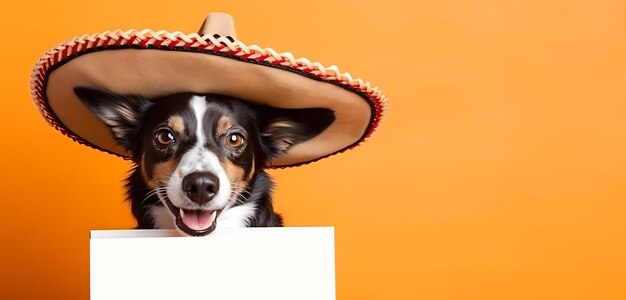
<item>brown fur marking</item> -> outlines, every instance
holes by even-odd
[[[238,189],[242,189],[248,186],[247,178],[244,179],[245,172],[243,168],[234,164],[228,159],[222,164],[226,173],[234,188]]]
[[[229,117],[223,116],[217,121],[217,127],[216,127],[218,135],[219,134],[221,134],[227,131],[232,125],[232,121]]]
[[[168,118],[168,125],[175,131],[179,134],[184,134],[185,130],[185,126],[183,118],[179,115],[174,115]]]
[[[171,160],[155,164],[152,171],[153,175],[153,178],[147,178],[145,171],[144,176],[147,182],[150,187],[155,188],[167,182],[175,170],[179,162],[178,160]]]

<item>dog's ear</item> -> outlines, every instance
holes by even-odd
[[[150,105],[150,101],[141,96],[131,95],[120,95],[97,89],[82,87],[77,87],[73,89],[77,96],[85,105],[90,110],[103,122],[107,125],[116,141],[127,150],[130,150],[132,141],[139,128],[141,118],[143,114]]]
[[[328,109],[318,108],[296,109],[281,109],[266,107],[265,116],[265,120],[262,127],[262,135],[263,141],[269,151],[270,157],[275,157],[284,153],[292,146],[310,139],[316,136],[326,129],[335,119],[334,113]]]

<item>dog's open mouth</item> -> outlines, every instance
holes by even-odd
[[[185,233],[191,236],[203,236],[208,234],[215,230],[218,216],[221,214],[222,210],[193,210],[178,208],[170,201],[168,197],[162,197],[170,210],[174,215],[176,219],[176,226]]]

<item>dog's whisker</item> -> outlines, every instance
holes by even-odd
[[[158,193],[154,190],[153,190],[148,193],[147,193],[143,199],[140,203],[142,204],[146,201],[153,196],[157,194]]]
[[[231,188],[231,192],[233,196],[230,198],[237,204],[241,204],[245,203],[248,199],[247,198],[244,194],[250,194],[251,192],[251,188],[247,186],[245,187],[234,186]]]
[[[154,189],[153,189],[145,195],[144,199],[140,202],[142,204],[150,198],[156,195],[157,197],[158,195],[160,199],[160,193],[162,192],[166,192],[166,188],[161,186]]]

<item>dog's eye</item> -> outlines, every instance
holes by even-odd
[[[227,136],[226,143],[230,146],[235,148],[240,147],[244,144],[245,139],[244,139],[243,135],[242,135],[238,133],[232,133]]]
[[[155,136],[155,140],[158,144],[163,145],[167,145],[171,144],[175,142],[175,138],[172,132],[166,129],[162,129],[157,132]]]

